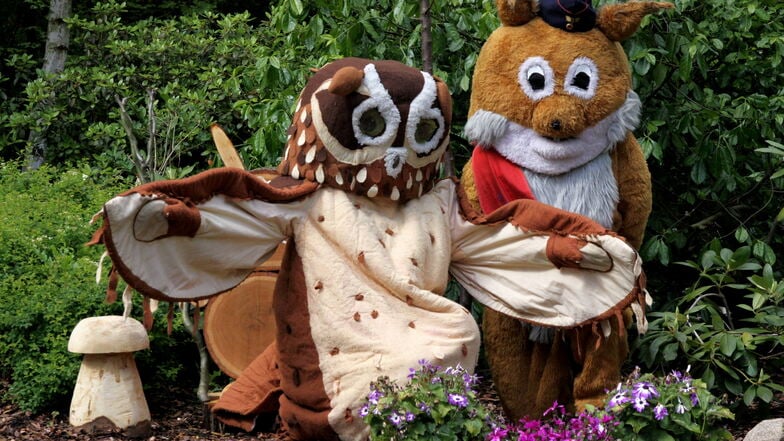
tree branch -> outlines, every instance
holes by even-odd
[[[180,303],[182,320],[186,328],[191,334],[198,349],[200,358],[200,363],[199,367],[200,379],[197,391],[197,395],[200,401],[207,402],[209,398],[208,394],[209,382],[209,371],[208,367],[209,361],[207,350],[203,337],[199,329],[199,325],[191,319],[191,305],[186,302]]]

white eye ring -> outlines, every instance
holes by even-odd
[[[388,92],[381,82],[373,64],[369,64],[364,68],[365,74],[362,85],[364,89],[370,96],[356,107],[353,111],[352,116],[352,127],[356,138],[358,142],[366,146],[386,146],[391,145],[395,137],[401,120],[399,112]],[[385,131],[378,136],[372,137],[365,134],[360,130],[360,119],[364,113],[372,108],[376,108],[385,121]]]
[[[438,100],[437,91],[437,86],[432,76],[422,71],[424,82],[422,91],[415,97],[410,106],[406,129],[406,140],[414,151],[418,154],[423,155],[429,153],[437,148],[441,139],[444,135],[445,125],[444,119],[440,109],[431,107]],[[417,125],[424,119],[432,119],[436,121],[437,129],[429,139],[419,143],[416,138]]]
[[[593,98],[598,87],[599,77],[598,69],[594,61],[586,57],[577,57],[569,68],[565,79],[564,90],[570,94],[587,100]]]
[[[532,57],[525,60],[521,65],[518,72],[518,82],[526,95],[533,101],[537,101],[553,94],[555,86],[554,75],[553,71],[548,62],[543,57]]]

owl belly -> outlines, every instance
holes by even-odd
[[[589,217],[609,229],[613,227],[613,216],[619,201],[619,195],[618,186],[612,170],[612,164],[609,152],[605,152],[581,167],[559,175],[547,175],[525,170],[525,174],[532,192],[537,200],[552,206]]]
[[[370,432],[356,414],[369,390],[369,384],[380,376],[388,376],[404,385],[410,367],[416,367],[419,359],[427,359],[441,366],[461,365],[471,370],[476,362],[479,344],[479,331],[471,315],[464,308],[442,296],[447,282],[451,248],[446,220],[435,197],[424,196],[401,206],[323,188],[317,195],[308,217],[295,224],[294,231],[307,300],[307,320],[315,351],[312,363],[316,364],[328,403],[328,423],[341,439],[365,439]],[[286,351],[284,342],[279,341],[281,355]]]

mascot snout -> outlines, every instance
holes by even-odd
[[[538,103],[532,115],[532,125],[534,130],[543,137],[554,139],[567,139],[579,136],[587,126],[584,109],[577,99],[566,96],[560,96],[556,95],[547,98]]]

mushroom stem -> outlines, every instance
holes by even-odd
[[[119,353],[117,354],[85,354],[75,386],[70,412],[70,423],[88,432],[92,432],[122,428],[128,436],[147,436],[151,428],[151,419],[139,376],[132,353]]]

